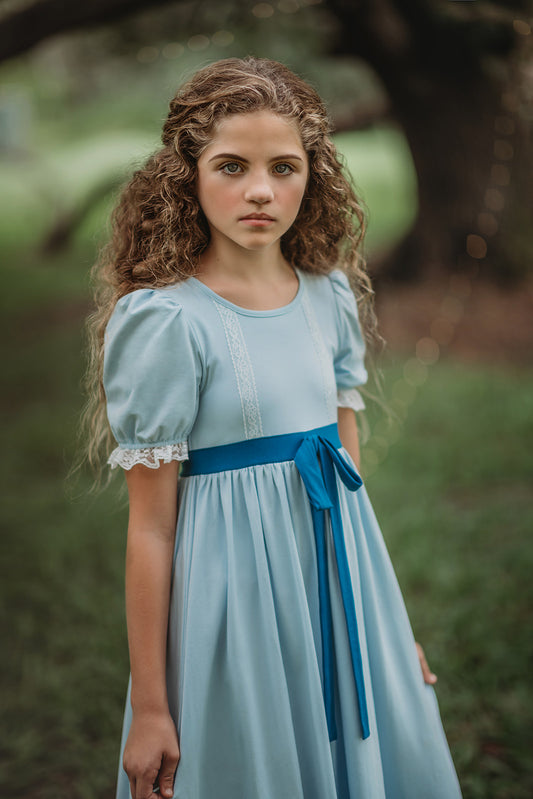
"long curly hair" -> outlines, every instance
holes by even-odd
[[[362,326],[369,343],[377,338],[372,289],[361,252],[361,245],[365,230],[365,214],[361,203],[344,171],[344,165],[330,137],[331,127],[325,107],[315,90],[285,66],[272,60],[248,57],[243,59],[229,58],[204,67],[182,86],[170,103],[169,112],[162,131],[162,145],[134,175],[124,188],[112,216],[112,236],[94,268],[96,311],[89,318],[90,361],[87,376],[88,403],[84,415],[87,460],[98,474],[113,442],[105,412],[105,397],[102,379],[104,334],[106,325],[118,298],[139,288],[167,286],[195,275],[200,257],[209,244],[210,231],[196,194],[197,161],[216,133],[218,122],[225,116],[267,110],[295,122],[308,157],[309,179],[298,216],[280,242],[283,255],[290,264],[306,272],[326,274],[336,267],[347,273],[359,305]]]

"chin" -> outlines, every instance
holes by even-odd
[[[258,252],[267,249],[272,246],[276,242],[271,240],[267,241],[263,240],[263,241],[248,242],[239,244],[240,247],[244,250],[254,252]]]

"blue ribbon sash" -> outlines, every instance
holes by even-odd
[[[322,646],[323,694],[330,742],[337,738],[334,704],[334,655],[332,622],[328,578],[328,564],[326,538],[327,532],[326,519],[329,514],[338,574],[349,642],[363,738],[367,738],[370,733],[361,653],[355,604],[342,523],[337,482],[337,475],[350,491],[356,491],[362,484],[361,478],[338,449],[342,448],[336,423],[304,432],[252,439],[232,444],[194,450],[189,452],[189,460],[182,466],[182,477],[244,468],[249,466],[293,460],[300,474],[310,501],[316,548]]]

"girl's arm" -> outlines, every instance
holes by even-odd
[[[355,464],[359,472],[360,469],[360,452],[358,432],[355,412],[350,407],[338,407],[338,425],[339,435],[343,447],[347,450]]]
[[[177,492],[178,464],[173,462],[153,470],[138,464],[126,473],[129,497],[129,518],[126,560],[126,609],[131,671],[131,701],[133,713],[132,723],[124,752],[124,767],[128,775],[133,799],[149,799],[157,796],[151,789],[158,782],[161,796],[173,796],[173,781],[180,754],[176,728],[169,712],[166,687],[166,649],[170,588],[177,510]]]
[[[350,408],[346,408],[338,407],[338,423],[339,435],[344,448],[348,451],[358,470],[360,470],[360,453],[356,417],[355,412]],[[437,680],[436,675],[431,672],[426,659],[421,645],[417,643],[416,646],[424,680],[428,684],[434,684]]]

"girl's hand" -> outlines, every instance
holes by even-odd
[[[168,712],[154,713],[142,712],[134,713],[132,723],[124,751],[123,764],[129,779],[132,799],[157,799],[161,796],[170,799],[173,795],[174,778],[180,755],[178,736],[173,720]],[[153,790],[157,784],[158,792]]]
[[[423,649],[419,643],[416,643],[417,652],[425,684],[434,685],[437,681],[437,676],[431,672],[426,659]]]

